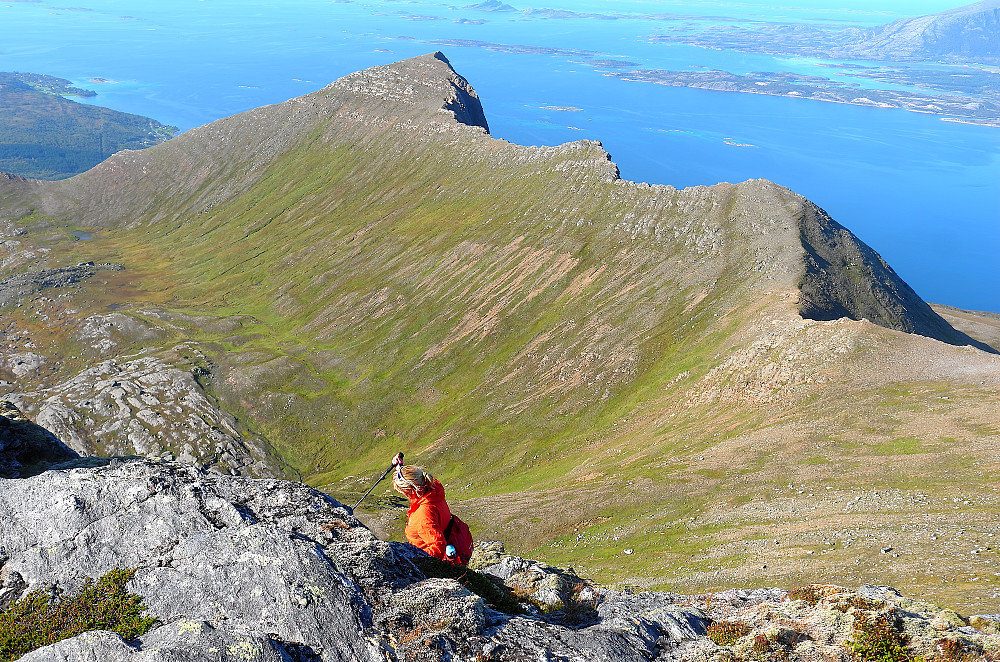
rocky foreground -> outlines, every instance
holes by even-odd
[[[833,586],[811,586],[794,589],[734,590],[694,597],[658,592],[637,593],[598,587],[572,572],[505,554],[501,543],[480,544],[471,565],[481,572],[448,579],[424,554],[407,545],[379,540],[341,503],[300,483],[218,475],[166,460],[80,458],[42,428],[26,420],[9,404],[0,418],[0,574],[0,609],[5,609],[32,590],[56,587],[68,593],[116,568],[137,569],[128,589],[141,596],[156,624],[133,642],[107,631],[90,631],[28,653],[22,661],[127,661],[504,660],[795,660],[908,659],[947,660],[1000,659],[999,615],[965,619],[952,611],[906,598],[891,588],[867,585],[855,591]],[[895,645],[903,657],[873,657],[882,643]],[[472,579],[485,577],[492,591],[480,590]]]

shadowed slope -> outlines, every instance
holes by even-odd
[[[857,320],[867,319],[883,327],[934,338],[955,345],[972,345],[994,354],[996,350],[956,330],[915,293],[876,252],[818,208],[810,206],[803,215],[801,223],[801,239],[804,250],[805,272],[800,284],[803,297],[800,312],[806,319],[831,320],[847,317]]]

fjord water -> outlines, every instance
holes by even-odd
[[[185,130],[220,117],[313,91],[334,79],[357,70],[441,49],[479,92],[494,136],[523,144],[554,144],[584,138],[602,141],[627,179],[680,187],[765,177],[807,196],[875,248],[925,300],[1000,313],[1000,129],[945,122],[931,115],[793,99],[676,88],[607,77],[616,69],[592,65],[594,60],[620,59],[644,68],[776,71],[831,75],[822,62],[801,58],[778,58],[651,42],[648,38],[681,20],[722,21],[719,17],[877,25],[905,16],[944,10],[953,2],[879,2],[799,0],[795,3],[660,1],[636,2],[541,2],[534,6],[631,18],[561,17],[465,10],[432,2],[211,0],[152,3],[122,0],[91,0],[82,6],[63,10],[28,1],[0,5],[2,70],[54,74],[100,93],[92,102],[152,117]],[[499,49],[488,44],[531,46],[548,50]],[[509,2],[520,10],[532,7],[524,2]]]

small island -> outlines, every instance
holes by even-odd
[[[855,83],[846,83],[819,76],[808,76],[787,72],[753,72],[743,75],[717,70],[680,71],[652,69],[607,72],[605,76],[670,86],[798,98],[871,107],[904,109],[909,111],[942,116],[944,120],[1000,127],[1000,100],[975,94],[946,93],[943,88],[936,94],[928,84],[925,92],[862,88]],[[885,69],[883,81],[901,84],[907,80],[905,72],[899,71],[894,78],[892,70]]]

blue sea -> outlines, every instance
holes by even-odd
[[[145,115],[185,130],[237,112],[311,92],[350,72],[441,49],[479,92],[494,136],[522,144],[549,145],[584,138],[601,140],[627,179],[682,187],[765,177],[807,196],[878,251],[925,300],[970,309],[1000,312],[1000,129],[951,123],[930,115],[785,98],[677,88],[610,77],[594,60],[616,59],[636,63],[638,68],[780,71],[831,76],[827,63],[807,58],[779,58],[650,41],[649,37],[680,24],[725,24],[749,19],[867,26],[952,8],[954,3],[935,1],[788,0],[781,3],[673,0],[509,2],[519,10],[562,9],[577,15],[479,11],[431,1],[343,0],[175,0],[169,3],[128,0],[74,0],[75,7],[54,7],[46,0],[0,2],[0,70],[42,73],[66,78],[99,94],[87,102]],[[485,44],[535,47],[534,52],[509,52]]]

